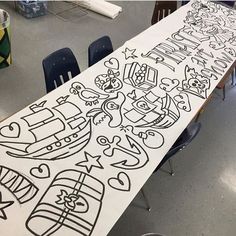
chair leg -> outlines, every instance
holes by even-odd
[[[168,161],[170,168],[170,172],[169,172],[171,176],[174,176],[175,173],[174,172],[172,162],[170,158]]]
[[[146,208],[150,213],[151,209],[147,196],[146,198],[146,195],[144,191],[142,187],[141,192],[142,193],[146,206],[148,207]]]
[[[225,84],[223,87],[223,102],[225,99],[225,95],[226,93],[225,88]]]

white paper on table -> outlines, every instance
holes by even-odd
[[[90,10],[113,19],[117,17],[120,12],[122,12],[122,8],[121,7],[111,3],[107,2],[104,0],[81,0],[83,1],[78,1],[76,2],[77,4],[82,6]]]

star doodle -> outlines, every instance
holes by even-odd
[[[85,155],[86,160],[79,162],[76,164],[74,165],[84,167],[86,168],[89,174],[92,169],[94,167],[102,169],[104,169],[100,162],[99,161],[100,157],[101,159],[101,155],[95,156],[93,156],[85,151],[84,153]]]
[[[6,220],[7,218],[6,214],[4,210],[6,208],[10,206],[15,202],[13,201],[2,201],[2,194],[0,191],[0,218],[3,218],[1,219]]]
[[[125,54],[125,58],[126,60],[130,58],[134,59],[138,57],[135,55],[134,54],[136,50],[137,49],[130,49],[126,47],[125,49],[126,50],[121,52]]]

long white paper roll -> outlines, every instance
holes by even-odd
[[[83,0],[79,1],[76,1],[77,4],[90,10],[108,17],[113,19],[118,16],[119,13],[122,12],[122,8],[121,7],[111,3],[107,2],[104,0]]]

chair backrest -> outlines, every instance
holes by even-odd
[[[111,40],[109,37],[110,36],[104,36],[91,43],[88,49],[88,63],[89,67],[96,63],[108,55],[113,52],[113,48]]]
[[[71,49],[67,48],[63,48],[61,49],[56,51],[52,53],[45,58],[42,63],[45,77],[46,87],[47,92],[49,92],[53,90],[77,75],[80,73],[80,70],[76,59]]]
[[[231,0],[227,1],[219,1],[217,2],[222,3],[230,7],[233,7],[235,5],[235,1],[231,1],[233,0],[229,1]]]
[[[184,148],[191,143],[194,138],[196,137],[199,132],[201,128],[201,123],[193,123],[188,126],[185,129],[178,138],[171,148],[162,160],[158,166],[155,170],[156,171],[170,158],[178,152]]]
[[[152,25],[156,23],[165,17],[169,15],[177,9],[177,1],[156,1],[152,17],[151,23]]]

